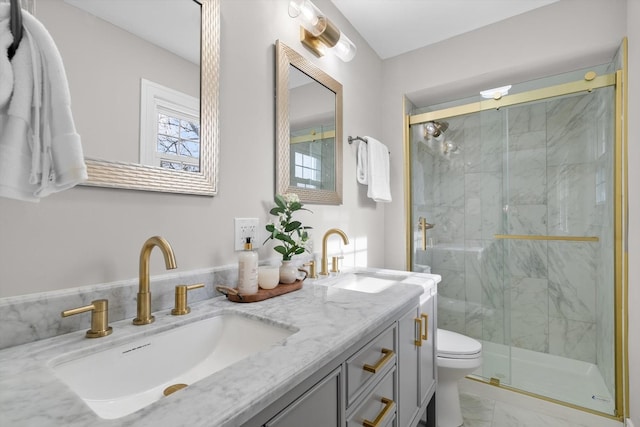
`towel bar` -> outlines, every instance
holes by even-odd
[[[352,145],[353,141],[363,141],[364,143],[368,143],[368,140],[364,137],[357,136],[353,137],[352,136],[348,136],[348,143]],[[390,154],[390,151],[389,152]]]
[[[354,137],[350,136],[348,136],[348,143],[351,144],[355,141],[359,140],[364,142],[367,143],[368,143],[368,140],[365,138],[358,136]]]

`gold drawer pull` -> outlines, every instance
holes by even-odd
[[[385,406],[382,411],[381,411],[373,422],[366,420],[368,419],[363,420],[363,427],[378,427],[381,422],[385,419],[388,413],[394,409],[395,405],[394,401],[390,399],[386,398],[381,398],[381,401]]]
[[[393,350],[382,348],[381,353],[385,355],[374,365],[365,364],[363,367],[364,370],[375,374],[390,360],[392,359],[395,354]]]
[[[421,314],[421,316],[424,320],[424,331],[422,334],[422,340],[428,340],[428,314],[424,314],[425,313]]]
[[[421,318],[414,318],[414,321],[417,327],[416,329],[417,333],[417,337],[414,341],[414,343],[417,347],[421,347],[422,345],[422,323]]]

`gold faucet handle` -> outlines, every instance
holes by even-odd
[[[314,279],[318,277],[316,270],[316,264],[315,260],[310,260],[310,261],[302,265],[309,267],[308,276],[309,278]]]
[[[198,283],[200,284],[186,285],[177,285],[175,289],[175,306],[170,313],[173,315],[184,315],[190,313],[190,309],[187,304],[187,293],[188,291],[204,287],[204,283]]]
[[[63,311],[61,314],[62,317],[67,317],[86,312],[91,311],[91,329],[86,332],[86,338],[97,338],[106,336],[111,334],[113,330],[108,324],[108,299],[98,299],[100,300],[95,300],[89,305]]]
[[[332,269],[329,271],[333,273],[338,273],[340,272],[339,267],[339,263],[338,265],[339,260],[345,258],[342,256],[333,256],[332,259]]]

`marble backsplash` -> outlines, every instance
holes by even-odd
[[[62,311],[87,305],[98,299],[109,299],[109,323],[136,317],[137,305],[138,278],[115,282],[5,298],[0,298],[0,349],[6,348],[42,339],[90,328],[90,313],[85,313],[65,318],[60,317]],[[229,265],[220,267],[161,275],[151,277],[152,312],[173,308],[175,301],[175,285],[204,283],[205,287],[189,291],[188,302],[193,303],[221,295],[214,288],[219,285],[235,286],[237,279],[237,265]]]

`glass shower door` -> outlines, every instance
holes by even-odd
[[[438,290],[438,326],[479,340],[495,357],[485,358],[485,364],[476,374],[488,379],[510,382],[509,318],[505,312],[510,301],[509,290],[504,284],[503,244],[493,237],[504,232],[503,195],[503,166],[506,135],[506,121],[504,112],[493,110],[448,118],[444,121],[436,124],[447,129],[436,136],[429,135],[429,126],[422,124],[411,126],[411,178],[413,233],[411,267],[413,271],[430,271],[443,277]]]
[[[435,123],[421,123],[410,126],[412,246],[412,271],[430,271],[443,277],[438,290],[438,327],[467,335],[483,342],[483,367],[475,374],[490,382],[610,414],[614,413],[615,381],[614,324],[614,161],[614,87],[603,88],[442,119],[434,126],[445,130],[436,137],[428,133]]]
[[[505,234],[496,236],[496,240],[502,240],[505,252],[505,283],[511,289],[510,325],[510,345],[512,349],[512,386],[532,393],[608,413],[614,410],[614,260],[613,182],[614,148],[614,87],[605,87],[586,93],[572,94],[510,107],[505,111],[508,117],[505,180]]]

